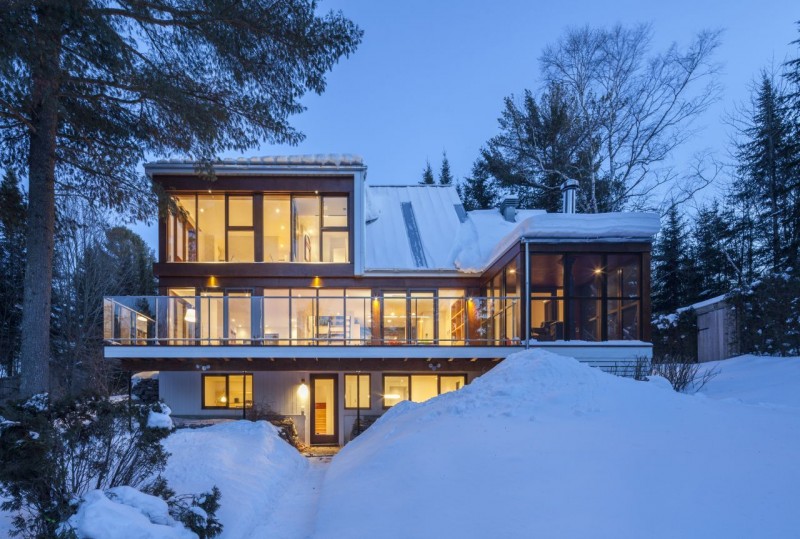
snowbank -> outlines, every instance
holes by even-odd
[[[161,428],[171,430],[174,426],[173,422],[170,416],[171,410],[165,403],[159,403],[161,412],[150,410],[148,415],[147,426],[150,428]]]
[[[786,358],[747,355],[720,361],[704,363],[700,369],[715,369],[720,373],[699,392],[714,399],[730,399],[749,404],[788,406],[800,408],[800,357],[790,357]]]
[[[77,513],[69,519],[69,524],[80,539],[128,539],[132,538],[153,539],[197,539],[197,535],[186,528],[170,516],[166,502],[159,498],[145,494],[133,488],[124,486],[110,489],[105,493],[101,490],[93,490],[86,494]]]
[[[800,434],[800,415],[793,409],[767,408],[674,393],[666,385],[619,378],[541,350],[515,354],[467,387],[417,405],[409,403],[395,407],[334,459],[324,483],[318,512],[317,538],[370,537],[790,537],[800,528],[800,515],[797,511],[800,462],[796,457]]]
[[[216,484],[222,495],[217,516],[224,526],[221,538],[240,539],[260,536],[253,531],[266,520],[293,479],[307,470],[307,461],[297,451],[282,440],[274,427],[266,422],[235,421],[199,429],[181,429],[169,436],[163,444],[171,454],[165,474],[171,488],[178,493],[196,493],[208,491]]]

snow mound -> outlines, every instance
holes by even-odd
[[[795,410],[759,407],[670,392],[662,381],[647,383],[616,377],[549,352],[533,350],[514,354],[463,389],[417,404],[398,405],[339,453],[333,461],[324,482],[318,512],[317,537],[583,537],[790,537],[800,528],[800,515],[796,510],[800,464],[795,456],[800,437],[800,414]]]
[[[220,508],[216,515],[224,527],[221,538],[239,539],[259,536],[253,531],[269,517],[269,513],[295,478],[306,471],[307,461],[299,452],[281,439],[276,428],[267,422],[233,421],[208,427],[195,429],[179,429],[164,440],[165,449],[172,454],[164,474],[171,488],[178,493],[197,493],[209,491],[215,484],[221,491]]]
[[[147,426],[150,428],[161,428],[171,430],[174,426],[173,422],[170,416],[171,410],[165,403],[159,403],[161,412],[150,410],[148,415]]]
[[[786,406],[800,408],[800,357],[777,357],[745,355],[739,357],[702,364],[701,369],[715,370],[719,373],[699,392],[709,397],[717,399],[732,399],[744,403],[768,406]]]
[[[131,487],[122,486],[110,489],[106,492],[95,490],[86,493],[77,513],[70,518],[68,523],[80,539],[128,539],[132,538],[151,539],[197,539],[197,535],[186,528],[170,516],[166,502],[160,498],[145,494]]]

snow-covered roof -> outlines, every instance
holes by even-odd
[[[253,157],[225,158],[214,161],[214,163],[227,164],[275,165],[313,165],[344,166],[363,165],[363,157],[353,154],[307,154],[305,155],[265,156]],[[147,164],[165,164],[169,163],[182,164],[197,164],[195,159],[175,159],[157,160]]]
[[[463,212],[463,207],[455,189],[451,187],[431,185],[404,185],[400,186],[369,186],[367,190],[366,210],[366,254],[365,267],[369,270],[404,271],[437,270],[454,270],[452,252],[454,239],[462,225],[459,211]]]
[[[290,168],[305,171],[318,168],[328,170],[332,169],[361,170],[366,170],[362,157],[354,154],[314,154],[312,155],[295,155],[225,158],[213,161],[214,167],[220,169],[236,169],[252,173],[256,173],[272,169]],[[166,159],[149,162],[145,164],[145,171],[149,174],[185,173],[193,170],[198,164],[198,160],[188,159]]]
[[[366,205],[366,270],[371,271],[455,271],[469,274],[482,272],[514,244],[522,240],[541,242],[612,241],[650,241],[659,230],[660,220],[657,213],[627,213],[581,214],[548,213],[542,210],[517,210],[515,222],[508,222],[497,209],[465,212],[454,186],[404,185],[400,186],[368,186]]]
[[[708,307],[724,302],[726,298],[726,294],[722,294],[690,305],[688,306],[677,309],[678,313],[686,311],[692,309],[696,311]]]

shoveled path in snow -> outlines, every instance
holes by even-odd
[[[298,477],[284,493],[279,503],[274,508],[268,508],[269,514],[268,518],[254,529],[249,539],[262,539],[268,537],[272,539],[308,539],[313,535],[320,492],[325,475],[330,465],[331,457],[309,457],[309,465],[304,475]]]

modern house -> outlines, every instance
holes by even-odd
[[[105,298],[105,357],[131,372],[159,371],[159,394],[177,416],[240,416],[248,406],[262,407],[293,418],[303,439],[310,444],[343,444],[351,438],[357,417],[376,416],[402,400],[421,401],[462,387],[510,354],[528,347],[540,347],[618,372],[651,355],[649,290],[651,241],[659,226],[658,215],[641,213],[574,214],[574,182],[565,182],[563,213],[516,209],[516,200],[506,199],[498,210],[465,211],[453,186],[368,185],[362,159],[348,155],[273,157],[221,161],[215,164],[215,182],[200,174],[195,162],[170,160],[147,164],[146,173],[171,196],[175,206],[160,221],[157,273],[160,296]]]

